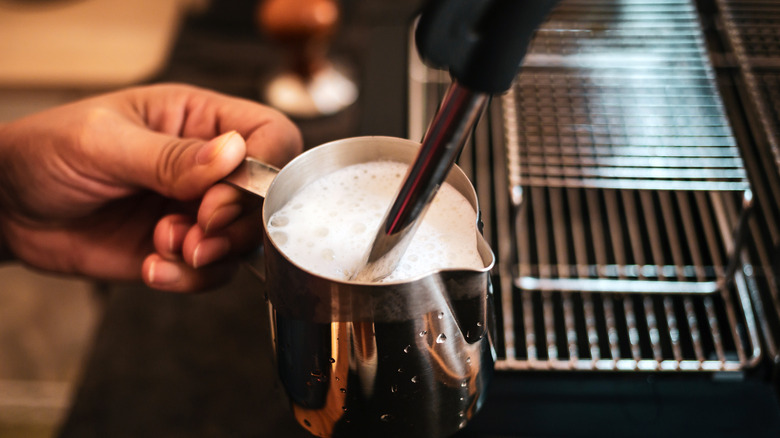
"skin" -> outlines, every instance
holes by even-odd
[[[0,258],[20,261],[31,267],[47,271],[111,280],[142,280],[155,289],[181,292],[201,290],[227,282],[237,265],[235,258],[258,246],[261,240],[260,201],[239,193],[236,189],[220,183],[248,154],[279,168],[303,150],[300,132],[285,116],[260,104],[185,85],[163,84],[122,90],[47,110],[0,126]]]

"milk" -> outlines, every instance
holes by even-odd
[[[361,267],[386,211],[397,193],[407,169],[407,164],[387,161],[378,161],[352,165],[324,176],[303,188],[268,220],[267,230],[271,239],[288,258],[307,270],[331,279],[346,280]],[[463,268],[480,269],[485,267],[477,249],[476,213],[467,199],[450,185],[444,184],[439,190],[396,270],[382,281],[388,282],[412,279],[444,268]]]

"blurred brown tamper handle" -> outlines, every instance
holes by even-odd
[[[330,60],[327,55],[331,40],[338,27],[340,16],[340,9],[336,0],[260,0],[257,10],[257,22],[262,32],[278,42],[284,47],[290,58],[286,69],[261,85],[262,94],[267,103],[294,117],[308,118],[333,114],[352,104],[357,99],[357,87],[344,71]]]

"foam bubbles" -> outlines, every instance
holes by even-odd
[[[282,231],[274,231],[270,233],[271,238],[277,243],[277,245],[283,246],[287,244],[288,240],[288,234]]]
[[[327,175],[306,186],[270,218],[267,228],[272,241],[292,260],[313,272],[326,277],[342,280],[349,278],[349,273],[357,271],[387,209],[395,196],[408,166],[402,163],[384,161],[352,165]],[[385,281],[403,280],[445,268],[483,268],[483,263],[476,250],[476,214],[467,199],[448,184],[443,184],[426,214],[397,269]]]
[[[275,228],[280,228],[284,227],[289,224],[289,219],[287,216],[283,215],[276,215],[270,220],[270,225],[274,227]]]

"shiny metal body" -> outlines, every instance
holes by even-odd
[[[223,181],[252,194],[263,198],[266,196],[268,188],[278,174],[279,169],[259,161],[248,156],[231,174],[226,177]]]
[[[285,257],[278,249],[268,234],[264,232],[265,254],[265,279],[271,314],[273,341],[280,379],[290,399],[296,419],[313,435],[325,437],[445,437],[461,429],[480,408],[494,366],[492,292],[489,275],[495,257],[480,233],[463,238],[474,238],[484,263],[481,270],[445,270],[404,282],[374,284],[336,281],[312,274]],[[263,224],[300,189],[321,176],[349,165],[368,161],[391,160],[412,163],[420,146],[417,142],[389,137],[361,137],[337,141],[313,148],[292,161],[280,171],[269,187],[263,208]],[[446,180],[478,209],[476,194],[469,180],[456,166]]]
[[[489,98],[487,94],[472,91],[453,81],[427,131],[418,154],[409,170],[393,203],[387,211],[366,258],[366,265],[354,275],[354,280],[369,282],[384,278],[394,270],[405,251],[425,211],[456,160],[473,128],[483,111]]]

